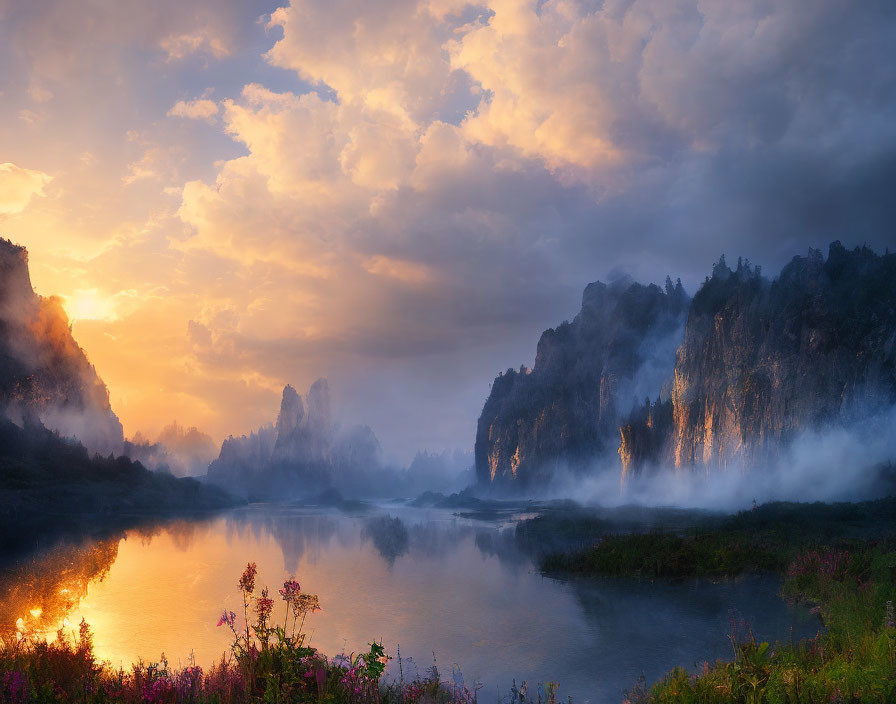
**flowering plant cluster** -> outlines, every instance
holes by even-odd
[[[307,645],[303,628],[306,617],[321,609],[318,596],[303,592],[294,577],[286,580],[278,591],[285,604],[282,623],[275,623],[276,602],[266,587],[259,588],[257,565],[249,563],[237,583],[243,602],[244,625],[236,612],[225,608],[218,620],[218,626],[227,628],[233,636],[231,651],[206,670],[191,661],[187,667],[171,669],[163,653],[158,662],[134,664],[127,670],[96,661],[93,651],[93,636],[85,620],[74,634],[60,632],[51,644],[27,631],[7,640],[0,637],[0,704],[26,704],[47,702],[105,704],[258,704],[262,702],[324,704],[475,704],[475,693],[456,683],[441,682],[434,667],[433,676],[412,681],[383,682],[389,658],[382,643],[371,642],[366,653],[328,658]]]
[[[2,685],[0,685],[0,700],[8,702],[11,704],[24,704],[26,693],[26,683],[25,676],[21,671],[14,670],[3,673],[2,680]]]
[[[831,550],[827,551],[811,550],[800,554],[788,567],[787,576],[794,579],[807,575],[818,576],[842,581],[850,563],[850,553],[845,550]]]

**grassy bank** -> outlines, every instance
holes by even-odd
[[[567,553],[559,552],[549,554],[540,561],[543,572],[552,573],[652,578],[707,577],[731,577],[749,571],[783,572],[797,555],[811,548],[861,545],[869,541],[896,540],[896,499],[890,498],[871,502],[827,504],[772,503],[725,518],[698,517],[691,526],[682,526],[680,520],[672,530],[661,522],[647,532],[617,532],[610,526],[586,548]]]
[[[596,545],[572,553],[547,555],[541,564],[547,573],[636,577],[644,578],[733,577],[748,571],[773,571],[782,575],[784,597],[813,603],[825,626],[814,639],[793,643],[769,643],[758,640],[746,623],[731,625],[732,660],[706,664],[696,673],[677,668],[656,684],[638,683],[625,697],[630,704],[678,702],[733,702],[783,704],[827,702],[896,702],[896,628],[893,611],[896,589],[896,501],[888,499],[858,504],[773,504],[687,530],[604,535]]]

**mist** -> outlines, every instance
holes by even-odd
[[[860,501],[881,498],[896,493],[896,405],[842,425],[828,424],[801,432],[791,441],[783,445],[774,460],[752,464],[742,461],[730,461],[726,467],[709,467],[674,468],[668,464],[648,467],[622,481],[618,463],[608,456],[594,463],[586,473],[565,470],[559,472],[540,497],[556,499],[569,498],[584,504],[612,507],[627,505],[688,508],[732,512],[749,509],[754,500],[760,504],[773,501],[811,502]]]
[[[316,499],[338,504],[344,499],[413,497],[427,490],[445,492],[459,491],[473,481],[472,453],[419,451],[407,468],[386,461],[379,439],[368,425],[344,425],[331,404],[329,382],[318,378],[302,396],[290,385],[285,386],[276,423],[265,425],[247,435],[227,438],[222,444],[220,452],[208,467],[208,480],[249,499],[303,500]]]
[[[154,470],[169,473],[179,477],[206,475],[209,463],[218,455],[218,449],[211,437],[195,427],[185,428],[175,421],[162,429],[154,442],[138,431],[131,439],[124,442],[122,453],[133,459],[139,461],[147,467]]]

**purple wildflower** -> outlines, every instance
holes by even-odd
[[[284,582],[283,588],[278,591],[286,602],[290,603],[299,595],[301,587],[295,579],[291,578]]]
[[[224,610],[217,624],[219,627],[226,624],[231,628],[233,628],[235,623],[235,618],[236,614],[231,611]]]

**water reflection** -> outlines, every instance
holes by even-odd
[[[726,655],[729,609],[737,608],[762,638],[787,638],[793,625],[797,637],[814,632],[814,625],[778,599],[774,580],[750,579],[715,585],[702,582],[671,584],[621,581],[561,581],[543,578],[534,568],[531,555],[543,549],[529,532],[521,540],[512,520],[495,523],[459,518],[449,511],[386,506],[357,515],[326,509],[251,506],[213,519],[162,524],[80,547],[63,546],[5,570],[0,590],[4,629],[10,630],[21,615],[40,608],[39,625],[51,630],[65,618],[76,625],[82,616],[93,626],[98,653],[116,665],[166,654],[173,664],[185,664],[192,650],[199,664],[208,664],[228,649],[227,631],[214,625],[224,606],[240,612],[236,581],[246,561],[258,562],[260,586],[277,587],[286,577],[296,575],[304,591],[319,594],[323,608],[305,623],[313,644],[330,655],[361,650],[373,639],[382,640],[390,652],[414,657],[422,671],[431,665],[433,650],[444,675],[458,663],[468,683],[483,682],[482,702],[507,693],[511,680],[560,681],[561,695],[588,702],[617,701],[642,671],[652,680],[676,664],[686,666]]]
[[[400,518],[391,516],[377,516],[367,520],[362,531],[362,536],[371,540],[372,544],[387,563],[392,567],[397,557],[409,552],[409,535],[408,530]]]
[[[88,543],[84,545],[63,543],[16,563],[0,569],[0,637],[7,641],[16,637],[16,633],[24,631],[37,632],[55,631],[67,618],[87,593],[89,583],[101,581],[105,577],[117,556],[119,539],[110,539]]]

